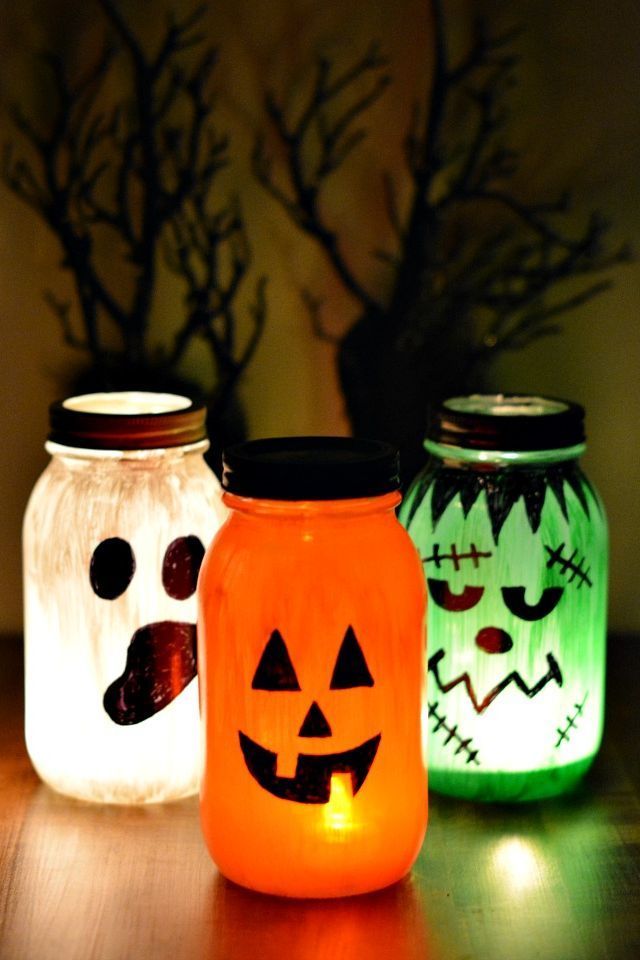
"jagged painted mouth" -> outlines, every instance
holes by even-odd
[[[529,698],[535,697],[549,682],[554,681],[562,688],[563,682],[562,674],[557,662],[550,652],[546,656],[549,668],[546,674],[542,677],[531,688],[527,685],[518,671],[513,671],[488,692],[483,699],[479,700],[469,675],[466,671],[451,681],[443,683],[440,677],[439,666],[446,653],[441,648],[429,658],[428,667],[434,678],[440,691],[445,694],[461,684],[465,687],[468,696],[477,714],[482,714],[504,689],[514,684]]]
[[[276,797],[301,803],[325,804],[330,800],[332,775],[338,773],[346,773],[350,775],[353,796],[357,794],[366,779],[378,749],[381,733],[348,751],[324,755],[298,754],[295,777],[281,777],[276,774],[277,754],[262,747],[241,731],[239,731],[240,746],[249,772],[261,787]]]
[[[103,699],[104,708],[113,722],[119,725],[130,725],[142,722],[168,706],[196,676],[196,628],[194,624],[176,621],[161,621],[145,625],[134,632],[128,648],[124,672],[106,690]]]

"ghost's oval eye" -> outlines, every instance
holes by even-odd
[[[117,537],[113,537],[104,540],[95,548],[90,563],[89,575],[92,588],[95,594],[103,599],[114,600],[126,590],[133,577],[136,567],[135,559],[132,548],[127,541]]]
[[[510,612],[519,618],[526,621],[535,621],[543,618],[550,614],[557,605],[563,593],[563,587],[548,587],[543,590],[540,600],[534,604],[528,604],[525,600],[525,586],[503,587],[501,590],[504,602]]]
[[[484,586],[465,586],[460,594],[452,592],[447,581],[433,578],[427,578],[429,590],[432,599],[437,605],[450,612],[460,612],[468,610],[475,606],[480,600],[484,592]]]
[[[165,553],[162,570],[162,579],[165,591],[171,597],[178,600],[184,600],[191,596],[196,590],[198,575],[205,551],[202,543],[198,537],[191,535],[175,539],[168,547]]]

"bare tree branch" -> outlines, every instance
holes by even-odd
[[[215,350],[212,359],[214,373],[238,377],[252,354],[264,322],[264,284],[259,283],[252,311],[252,336],[236,354],[236,318],[234,306],[250,265],[250,252],[238,201],[214,206],[213,191],[219,172],[228,164],[229,138],[216,132],[212,123],[215,104],[211,83],[218,53],[205,45],[201,27],[205,6],[182,18],[170,16],[155,50],[149,50],[124,16],[117,0],[96,0],[112,35],[87,72],[72,79],[62,58],[50,52],[44,59],[52,77],[53,105],[48,123],[36,123],[17,106],[12,110],[13,122],[29,151],[23,159],[10,145],[3,149],[1,173],[6,184],[45,221],[57,237],[63,252],[63,265],[73,276],[83,336],[77,336],[72,323],[72,306],[47,293],[46,300],[61,325],[67,344],[89,352],[96,368],[105,370],[108,364],[139,377],[136,371],[177,367],[194,337],[203,337]],[[159,258],[163,251],[188,290],[184,316],[169,350],[149,349],[148,341]],[[104,83],[116,60],[125,68],[122,80],[130,86],[118,101],[111,98]],[[115,277],[102,246],[103,237],[122,252],[122,271]],[[106,349],[108,327],[120,333],[121,349]]]
[[[323,215],[328,183],[366,137],[365,116],[389,82],[387,66],[377,47],[342,71],[328,58],[319,58],[303,109],[295,116],[270,92],[265,105],[275,145],[271,155],[264,136],[256,138],[253,159],[254,175],[298,227],[317,240],[343,287],[360,304],[360,316],[337,336],[327,330],[322,318],[322,297],[304,290],[303,296],[316,336],[337,344],[337,365],[353,431],[386,437],[400,443],[407,462],[419,464],[427,404],[450,390],[463,392],[472,385],[473,367],[504,350],[519,349],[558,330],[558,319],[606,290],[610,280],[603,274],[630,257],[627,247],[614,247],[608,240],[609,225],[593,214],[578,227],[566,218],[572,201],[568,191],[549,201],[524,199],[517,180],[521,159],[508,141],[508,95],[514,83],[518,58],[513,50],[517,31],[495,35],[484,20],[478,20],[466,51],[456,60],[450,58],[445,0],[429,0],[431,65],[427,89],[415,102],[404,142],[405,161],[410,180],[407,202],[400,211],[391,174],[382,174],[383,199],[397,245],[395,250],[372,249],[373,255],[392,272],[391,288],[383,303],[373,298],[345,260],[340,236],[327,226]]]
[[[375,309],[380,306],[356,277],[344,256],[336,233],[327,224],[320,210],[320,198],[325,189],[327,181],[366,136],[365,129],[353,127],[359,119],[380,97],[390,82],[390,78],[384,70],[387,62],[380,56],[377,45],[372,45],[363,56],[341,71],[335,70],[326,58],[318,58],[314,81],[306,104],[297,118],[290,116],[272,93],[266,96],[266,109],[277,141],[285,157],[286,185],[279,184],[273,174],[273,161],[267,150],[264,136],[256,138],[252,159],[254,174],[262,185],[300,228],[313,238],[323,250],[338,277],[349,292],[365,309]],[[313,164],[307,163],[304,158],[318,150],[318,160]],[[348,100],[343,105],[342,98],[346,96]],[[358,92],[364,83],[365,90]]]
[[[61,301],[51,290],[46,290],[43,295],[45,302],[50,308],[60,323],[65,343],[70,346],[77,349],[87,349],[89,345],[86,339],[77,336],[73,328],[71,320],[71,314],[72,304],[68,301]]]
[[[328,331],[321,318],[321,314],[324,303],[324,299],[316,296],[307,288],[301,289],[301,296],[309,314],[312,329],[317,338],[324,342],[335,345],[340,343],[341,337]]]

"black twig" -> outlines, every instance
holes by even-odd
[[[515,52],[518,30],[495,34],[484,20],[477,20],[469,47],[457,60],[450,54],[445,0],[429,0],[431,66],[426,92],[416,99],[403,145],[410,186],[400,209],[391,173],[381,174],[383,197],[393,234],[393,246],[372,245],[374,258],[384,265],[390,282],[383,296],[370,294],[367,280],[355,275],[339,233],[328,223],[329,184],[366,135],[365,119],[389,83],[388,65],[376,45],[344,69],[326,57],[318,59],[303,107],[295,114],[271,91],[266,100],[272,147],[263,133],[255,142],[252,165],[257,178],[297,227],[312,236],[326,255],[336,276],[361,309],[358,318],[336,335],[330,334],[320,314],[322,298],[307,291],[304,298],[317,336],[337,342],[337,365],[351,423],[356,432],[386,436],[400,444],[409,470],[420,466],[427,406],[450,391],[465,392],[476,386],[477,370],[503,351],[516,350],[558,331],[560,318],[601,294],[611,282],[605,273],[630,258],[629,248],[610,244],[607,224],[594,213],[577,229],[566,219],[573,200],[568,192],[551,199],[524,199],[517,181],[521,159],[508,141],[509,125],[508,95],[515,82],[519,59]]]
[[[71,78],[61,57],[51,54],[44,56],[55,96],[49,124],[37,124],[17,105],[12,110],[13,123],[30,151],[24,158],[9,144],[3,150],[2,175],[6,184],[44,220],[57,237],[63,251],[63,265],[72,273],[83,334],[75,332],[72,306],[48,292],[46,301],[60,322],[66,343],[89,354],[97,371],[110,364],[137,377],[137,372],[158,366],[175,374],[192,340],[199,336],[210,345],[215,374],[225,380],[215,388],[215,396],[227,395],[254,352],[265,322],[264,282],[259,279],[251,312],[251,334],[242,348],[237,342],[234,306],[247,275],[251,254],[238,201],[214,205],[213,194],[218,174],[229,162],[229,139],[215,130],[212,78],[218,51],[205,45],[202,24],[205,5],[184,17],[169,16],[156,50],[149,51],[114,0],[96,0],[112,36],[86,74]],[[151,349],[148,342],[161,251],[186,286],[186,309],[169,350]],[[104,84],[116,60],[128,70],[129,88],[118,102],[110,99]],[[100,238],[110,236],[110,247],[120,247],[127,280],[111,271]],[[121,349],[106,348],[117,331]]]
[[[301,229],[314,238],[322,249],[345,288],[365,310],[378,309],[379,305],[356,276],[344,255],[337,234],[328,225],[320,209],[320,199],[331,176],[366,137],[365,129],[356,125],[364,113],[377,102],[390,82],[385,59],[381,57],[377,45],[371,45],[364,55],[340,72],[325,58],[318,59],[313,83],[306,104],[297,117],[290,114],[272,92],[266,96],[265,106],[277,144],[283,153],[285,162],[285,175],[281,183],[274,174],[274,163],[264,136],[256,137],[252,158],[254,174],[262,185]],[[318,159],[313,164],[307,157],[317,154]]]

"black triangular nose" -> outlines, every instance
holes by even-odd
[[[314,701],[311,705],[308,711],[299,731],[298,736],[303,737],[327,737],[333,735],[329,724],[318,704]]]

